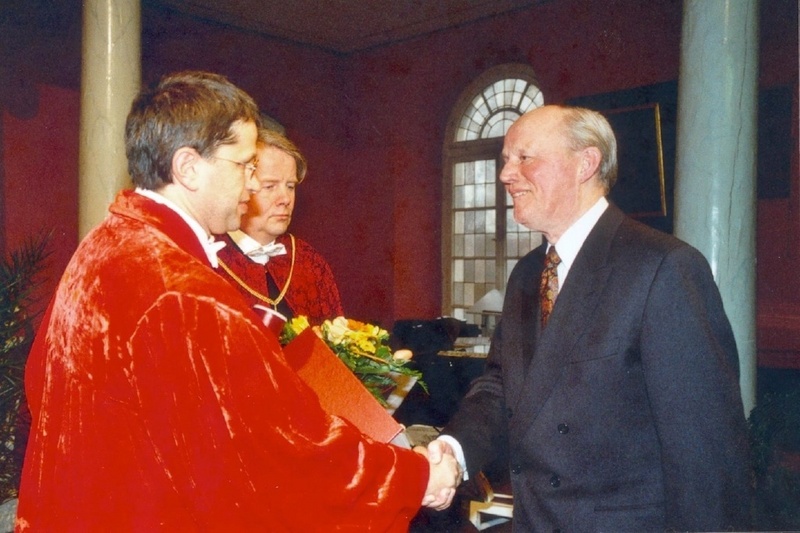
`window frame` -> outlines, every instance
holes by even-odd
[[[467,162],[494,158],[498,175],[503,163],[501,155],[504,137],[484,138],[456,141],[462,118],[475,98],[488,87],[499,81],[507,79],[521,79],[536,86],[541,94],[542,90],[531,67],[527,65],[514,63],[495,66],[484,72],[469,84],[462,92],[450,115],[445,133],[445,139],[443,148],[442,207],[442,246],[441,250],[442,280],[442,310],[444,315],[453,315],[453,233],[454,169],[456,164]],[[496,179],[495,202],[495,287],[502,290],[505,286],[506,240],[507,233],[506,214],[507,208],[505,187]],[[482,295],[475,295],[476,300]]]

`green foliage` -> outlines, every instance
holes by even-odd
[[[28,426],[26,412],[20,412],[24,404],[23,372],[33,337],[33,323],[36,317],[28,310],[34,302],[34,291],[39,275],[44,268],[49,254],[47,249],[49,236],[30,240],[0,263],[0,502],[17,496]]]
[[[422,374],[408,366],[408,361],[394,359],[391,351],[387,345],[388,336],[380,339],[381,343],[377,348],[373,357],[367,357],[352,350],[351,346],[343,343],[338,345],[328,344],[331,349],[360,380],[363,384],[382,405],[386,405],[385,398],[397,384],[393,375],[404,375],[416,378],[418,383],[427,391],[426,385],[422,380]]]

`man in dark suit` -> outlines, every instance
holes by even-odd
[[[502,321],[494,335],[485,373],[474,383],[440,438],[430,445],[431,454],[453,453],[473,476],[507,445],[514,500],[514,531],[637,531],[746,529],[749,524],[750,489],[746,427],[738,380],[738,358],[734,338],[708,263],[700,253],[686,243],[633,221],[605,199],[617,175],[616,142],[609,124],[600,114],[586,109],[548,106],[526,113],[508,130],[503,149],[504,166],[500,178],[514,202],[514,219],[532,230],[542,232],[547,242],[521,259],[508,280]],[[554,262],[549,269],[545,259],[548,251]]]

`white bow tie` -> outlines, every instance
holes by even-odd
[[[246,254],[253,261],[262,265],[266,265],[270,258],[275,256],[287,254],[286,249],[283,244],[272,242],[272,243],[255,248]]]

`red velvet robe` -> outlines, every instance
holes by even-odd
[[[287,365],[275,337],[263,327],[237,291],[211,268],[196,236],[175,212],[129,190],[120,194],[110,210],[112,214],[82,242],[66,270],[35,341],[26,371],[26,389],[32,414],[32,429],[21,483],[17,531],[367,531],[404,531],[419,506],[427,483],[428,463],[415,452],[370,441],[344,420],[325,414],[315,395]]]
[[[292,245],[290,236],[283,234],[276,240],[286,247],[287,254],[273,257],[264,265],[254,262],[244,255],[231,238],[227,234],[216,238],[228,243],[217,255],[232,271],[250,287],[262,295],[268,295],[268,291],[266,275],[271,276],[280,291],[289,282],[284,299],[290,310],[292,316],[306,315],[312,324],[320,324],[325,320],[344,315],[338,290],[330,267],[323,257],[306,242],[295,237],[295,264],[292,270]],[[270,306],[249,292],[223,270],[219,272],[231,281],[252,305]],[[291,280],[288,279],[291,270]]]

